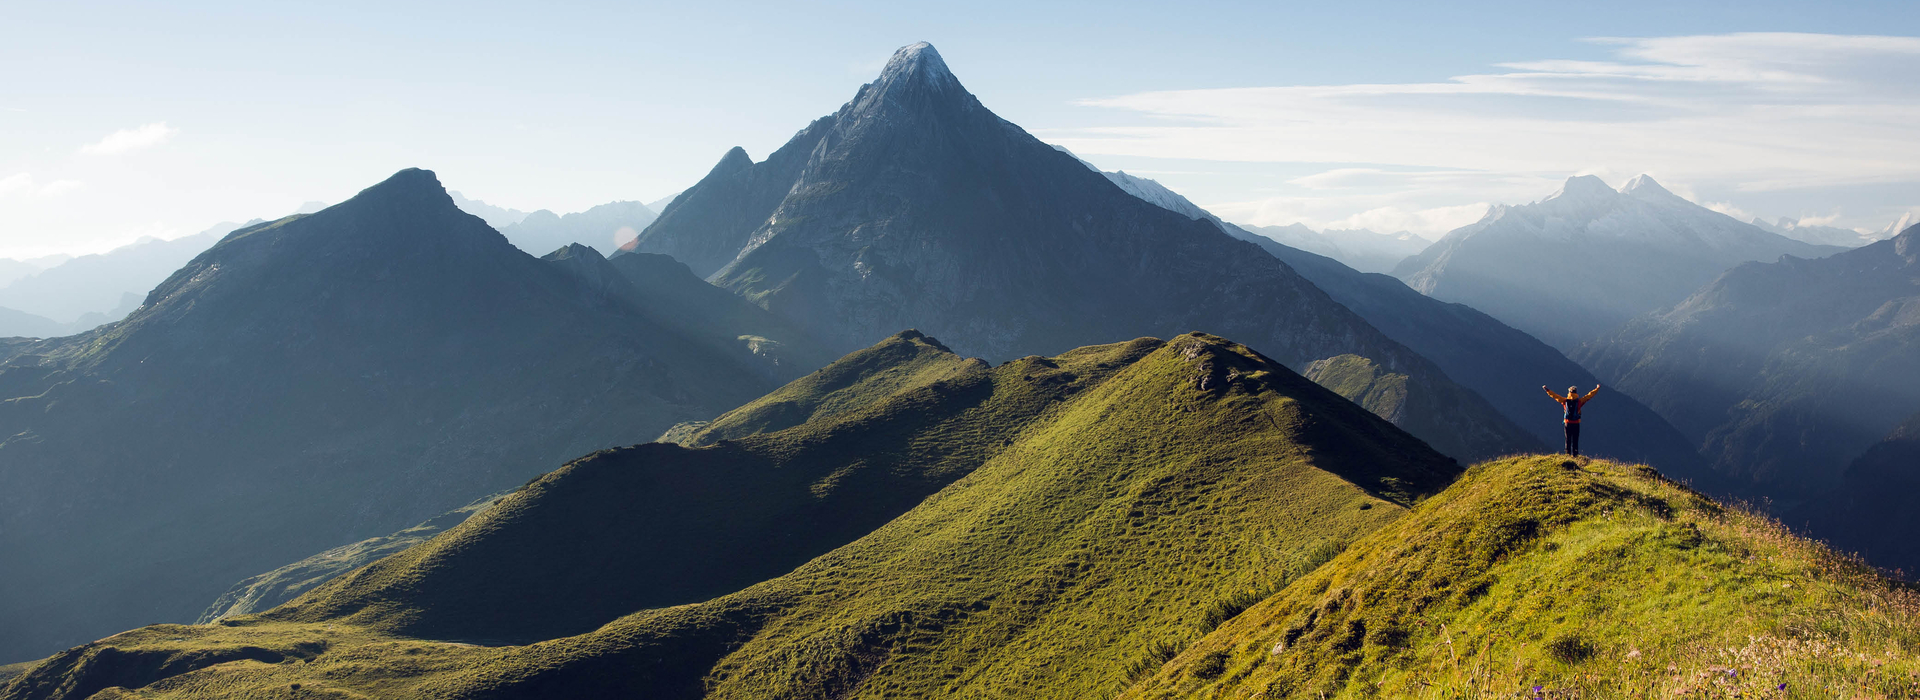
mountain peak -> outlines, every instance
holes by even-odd
[[[1663,187],[1648,174],[1640,174],[1629,180],[1620,191],[1627,194],[1659,194],[1672,196],[1672,193]]]
[[[951,80],[953,76],[937,50],[929,43],[923,41],[902,47],[895,52],[881,73],[879,82],[885,83],[902,79],[917,79],[929,82],[942,82]]]
[[[1568,178],[1561,190],[1550,196],[1547,200],[1574,200],[1578,201],[1604,199],[1617,193],[1598,177],[1593,175],[1580,175]]]
[[[361,191],[347,201],[333,207],[328,207],[324,212],[346,211],[371,207],[383,208],[397,205],[410,208],[418,207],[422,210],[444,209],[457,212],[458,208],[433,171],[416,168],[408,168],[397,172],[385,180]]]
[[[855,114],[870,114],[889,105],[923,108],[933,104],[963,105],[969,96],[933,46],[924,41],[897,49],[874,82],[864,87],[856,97],[853,105]]]
[[[754,164],[751,158],[742,147],[735,146],[725,153],[722,158],[710,172],[709,176],[716,174],[729,174],[749,167]]]

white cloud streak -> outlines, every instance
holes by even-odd
[[[1347,217],[1386,207],[1402,215],[1440,208],[1440,194],[1455,192],[1447,207],[1475,201],[1528,201],[1554,189],[1549,183],[1576,171],[1615,173],[1615,180],[1644,171],[1683,186],[1752,192],[1920,181],[1920,80],[1920,38],[1782,33],[1747,34],[1591,40],[1612,47],[1616,61],[1533,60],[1499,64],[1509,72],[1454,77],[1443,82],[1262,87],[1151,92],[1087,100],[1083,104],[1139,113],[1149,124],[1050,131],[1045,138],[1082,154],[1289,163],[1379,163],[1397,168],[1342,168],[1292,180],[1299,203],[1201,203],[1225,209],[1312,208],[1315,201],[1348,192]],[[1322,223],[1332,223],[1337,207],[1323,206]]]
[[[97,142],[82,146],[77,152],[88,155],[115,155],[144,149],[156,146],[168,140],[178,133],[178,129],[172,128],[163,122],[143,125],[138,127],[116,131]]]
[[[20,173],[0,179],[0,197],[19,194],[37,197],[54,197],[82,187],[81,181],[63,179],[41,184],[36,181],[30,173]]]

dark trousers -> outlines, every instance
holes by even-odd
[[[1565,451],[1567,455],[1579,455],[1579,447],[1580,423],[1565,423]]]

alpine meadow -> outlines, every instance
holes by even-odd
[[[0,580],[0,700],[386,699],[1327,698],[1920,698],[1920,193],[1920,37],[1885,35],[1920,19],[1912,5],[1719,8],[1689,1],[1620,8],[1206,4],[1190,6],[776,4],[234,7],[187,4],[21,7],[7,57],[31,69],[0,103]]]

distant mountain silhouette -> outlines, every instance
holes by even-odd
[[[1285,226],[1257,226],[1239,225],[1242,229],[1279,242],[1293,248],[1336,260],[1348,267],[1367,273],[1391,273],[1399,263],[1422,252],[1432,242],[1404,231],[1391,234],[1380,233],[1365,229],[1335,229],[1315,230],[1302,224],[1297,223]]]
[[[613,255],[620,243],[633,238],[656,218],[655,213],[640,202],[622,201],[595,206],[585,211],[559,215],[544,209],[528,214],[518,222],[498,229],[511,243],[530,254],[543,255],[568,244],[579,243],[593,247],[603,255]]]
[[[3,346],[0,397],[0,557],[16,575],[0,576],[0,658],[29,659],[133,625],[162,620],[188,621],[233,582],[334,546],[393,532],[482,495],[509,488],[563,460],[600,448],[649,440],[677,422],[712,417],[812,368],[779,363],[766,345],[804,355],[806,343],[736,317],[730,326],[691,332],[681,308],[663,308],[645,291],[613,294],[582,277],[568,262],[526,256],[479,219],[459,211],[429,171],[406,170],[335,207],[236,230],[166,279],[128,319],[72,338]],[[683,273],[650,281],[683,297],[725,293]]]
[[[1520,206],[1495,206],[1481,221],[1455,230],[1392,271],[1415,289],[1441,300],[1467,304],[1565,351],[1614,330],[1634,316],[1674,304],[1734,265],[1749,261],[1771,261],[1786,253],[1806,258],[1824,256],[1844,249],[1795,241],[1702,207],[1667,191],[1647,175],[1637,176],[1618,192],[1592,175],[1569,178],[1560,191],[1538,202]]]
[[[1774,263],[1750,263],[1733,268],[1676,305],[1642,317],[1574,356],[1597,374],[1647,402],[1697,444],[1716,469],[1786,506],[1838,484],[1847,463],[1887,435],[1900,420],[1920,409],[1920,225],[1894,238],[1821,259],[1784,258]]]
[[[10,308],[45,317],[62,324],[73,324],[89,313],[105,315],[122,307],[126,294],[143,295],[187,262],[242,225],[225,221],[197,234],[169,240],[147,239],[102,253],[79,256],[0,287],[0,307]],[[92,329],[92,325],[80,329],[65,328],[66,333]]]
[[[502,207],[478,200],[466,198],[459,191],[450,191],[448,194],[457,207],[463,211],[478,217],[497,230],[516,224],[525,219],[531,213],[509,208]]]
[[[0,308],[0,337],[17,337],[40,338],[52,337],[66,334],[69,324],[63,324],[41,316],[6,308]]]
[[[1371,377],[1343,377],[1351,388],[1400,387],[1366,394],[1369,407],[1457,458],[1467,459],[1536,447],[1537,442],[1424,358],[1389,339],[1278,261],[1214,228],[1133,197],[1099,173],[993,114],[961,85],[932,46],[919,44],[898,51],[879,76],[836,113],[813,122],[761,163],[734,148],[700,182],[674,200],[637,241],[635,251],[668,254],[714,282],[794,322],[837,350],[850,351],[909,326],[947,340],[957,351],[997,361],[1144,335],[1169,336],[1196,329],[1234,337],[1301,371],[1315,360],[1345,355],[1368,358]]]

